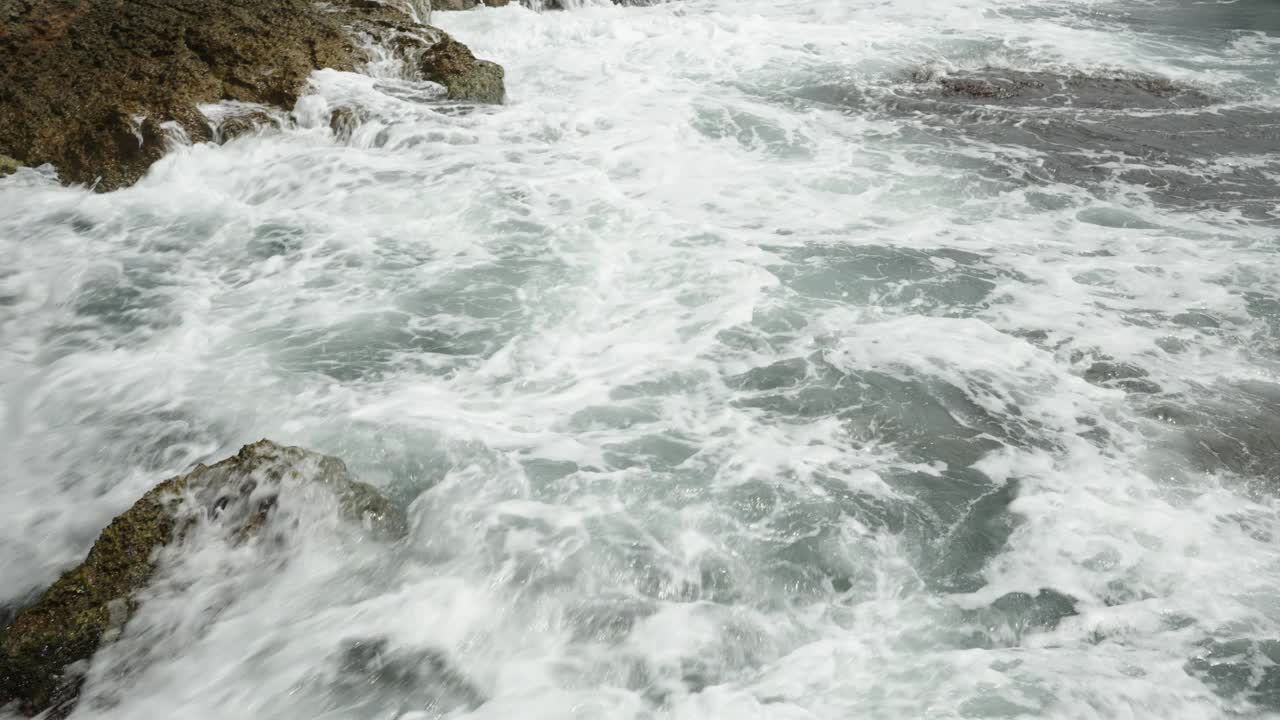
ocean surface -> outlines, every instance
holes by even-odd
[[[131,189],[97,195],[28,169],[0,181],[0,604],[10,614],[82,557],[101,528],[155,483],[264,437],[334,455],[406,508],[414,528],[404,542],[380,543],[305,508],[273,541],[176,549],[124,633],[94,658],[76,718],[743,720],[973,718],[1164,719],[1280,717],[1280,3],[1269,0],[684,0],[648,7],[581,6],[541,14],[518,6],[434,15],[433,21],[507,69],[506,106],[453,106],[385,60],[362,74],[319,71],[286,130],[176,149]],[[952,92],[947,77],[1022,81],[1018,94]],[[341,105],[364,108],[365,123],[335,134],[328,115]]]

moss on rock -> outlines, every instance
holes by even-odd
[[[404,512],[368,485],[354,480],[341,460],[264,440],[243,447],[236,456],[160,483],[109,524],[98,537],[84,562],[59,578],[34,604],[19,612],[13,622],[0,633],[0,706],[16,701],[20,710],[31,715],[52,708],[55,717],[74,706],[82,675],[73,665],[91,657],[108,631],[122,627],[137,608],[131,597],[148,583],[157,569],[157,553],[163,546],[182,541],[191,524],[203,518],[220,523],[234,539],[245,540],[259,531],[277,506],[281,495],[311,487],[331,492],[343,517],[382,539],[396,539],[407,531]]]

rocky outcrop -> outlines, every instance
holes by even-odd
[[[440,42],[456,43],[440,30],[420,25],[415,4],[396,5],[369,0],[343,0],[322,4],[304,0],[8,0],[0,5],[0,153],[20,165],[52,164],[65,182],[89,184],[104,192],[136,182],[165,151],[170,133],[177,130],[193,141],[211,140],[213,133],[197,106],[226,99],[288,108],[296,101],[313,69],[353,70],[366,60],[365,41],[384,42],[416,57]],[[462,75],[435,73],[432,78],[450,88],[450,99],[491,103],[494,81],[501,82],[501,68],[479,61],[447,68]]]
[[[421,57],[420,66],[424,78],[445,85],[448,99],[498,104],[503,102],[505,93],[503,68],[495,63],[476,59],[468,47],[447,37],[425,50]]]
[[[137,609],[134,594],[147,585],[158,568],[157,552],[164,546],[183,543],[195,523],[212,523],[232,542],[246,542],[256,536],[280,505],[300,501],[303,494],[318,491],[331,495],[342,516],[378,539],[396,539],[408,529],[403,512],[371,487],[353,479],[341,460],[264,440],[244,447],[236,456],[160,483],[110,523],[97,539],[83,563],[63,575],[32,605],[22,610],[0,634],[0,708],[15,701],[22,712],[33,714],[52,708],[58,717],[73,707],[82,677],[68,666],[91,658],[107,632],[122,627]]]

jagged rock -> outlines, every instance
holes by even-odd
[[[320,12],[307,0],[164,0],[160,2],[123,2],[119,0],[18,0],[6,3],[0,33],[0,151],[30,166],[51,162],[65,181],[96,184],[97,189],[110,190],[136,181],[166,149],[158,127],[163,121],[177,120],[194,139],[208,139],[196,104],[226,99],[285,105],[293,102],[315,67],[354,68],[363,55],[335,18]]]
[[[224,143],[241,136],[251,134],[268,129],[280,129],[281,123],[278,117],[266,111],[259,110],[231,115],[222,120],[218,127],[215,135],[217,140]]]
[[[156,552],[163,546],[184,541],[190,528],[198,522],[216,523],[234,541],[245,542],[257,534],[280,503],[294,494],[318,488],[331,493],[342,515],[376,537],[394,540],[408,530],[403,512],[369,485],[355,481],[339,459],[263,440],[244,447],[236,456],[160,483],[109,524],[98,537],[84,562],[63,575],[32,605],[18,612],[13,622],[0,633],[0,707],[16,701],[20,710],[31,715],[53,707],[55,716],[70,710],[77,696],[82,677],[67,667],[92,657],[106,632],[122,627],[137,608],[133,595],[147,584],[157,570]]]
[[[505,96],[503,68],[495,63],[477,59],[465,45],[445,35],[441,41],[426,49],[418,64],[424,78],[444,85],[449,99],[457,101],[501,104]]]
[[[387,43],[406,35],[428,46],[447,36],[420,23],[428,6],[419,0],[393,4],[367,0],[337,0],[327,3],[299,0],[5,0],[0,5],[0,153],[25,166],[52,164],[64,182],[88,184],[103,192],[135,183],[167,149],[163,124],[174,121],[192,142],[214,139],[197,106],[225,99],[291,108],[315,68],[354,69],[367,59],[360,36]],[[499,67],[472,59],[479,68],[452,82],[466,96],[472,87],[485,87],[492,97],[493,76],[502,77]]]

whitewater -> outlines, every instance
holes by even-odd
[[[403,542],[377,542],[305,512],[276,543],[207,544],[178,558],[118,639],[95,655],[75,718],[463,718],[586,719],[1211,718],[1280,716],[1280,5],[1257,0],[1202,4],[1183,0],[683,0],[646,7],[582,4],[558,13],[513,6],[434,14],[431,21],[506,68],[507,104],[479,108],[439,102],[439,87],[403,79],[390,58],[359,73],[317,71],[287,130],[175,148],[132,188],[99,195],[27,168],[0,181],[0,606],[11,612],[80,560],[102,527],[157,482],[264,437],[337,456],[407,510],[413,529]],[[920,78],[994,69],[1051,74],[1155,74],[1210,98],[1200,107],[1128,107],[1108,101],[999,106],[928,94]],[[335,134],[328,116],[342,105],[364,108],[364,123]]]

